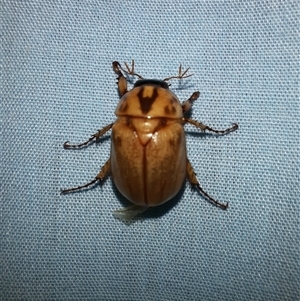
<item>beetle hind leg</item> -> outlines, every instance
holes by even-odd
[[[65,194],[79,190],[86,188],[94,184],[98,181],[103,181],[106,176],[108,173],[110,169],[110,160],[109,158],[101,169],[97,176],[91,181],[88,183],[84,185],[72,188],[61,190],[61,194]]]
[[[141,206],[133,204],[133,205],[128,206],[128,207],[116,210],[113,213],[114,217],[115,217],[125,222],[129,222],[135,217],[140,214],[141,214],[147,210],[149,208],[145,206]]]
[[[201,188],[199,183],[196,177],[196,175],[191,164],[187,158],[187,178],[191,184],[192,186],[196,186],[201,193],[211,202],[217,206],[225,210],[228,208],[228,203],[224,204],[221,203],[215,200],[211,197]]]

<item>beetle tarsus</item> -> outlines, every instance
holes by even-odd
[[[101,183],[102,183],[108,173],[110,169],[110,157],[102,167],[100,171],[95,178],[90,182],[84,185],[76,187],[63,190],[61,190],[61,194],[64,194],[72,192],[86,188],[92,185],[98,181]]]
[[[233,131],[237,130],[239,126],[238,125],[237,123],[233,123],[233,126],[231,127],[231,131]]]
[[[183,118],[183,120],[185,123],[189,123],[195,126],[196,127],[202,129],[200,130],[204,132],[206,131],[210,131],[214,133],[219,135],[223,135],[236,130],[238,129],[238,124],[236,123],[233,124],[233,126],[224,130],[217,130],[210,127],[202,123],[192,119],[188,118]]]
[[[191,164],[187,158],[186,172],[187,170],[187,178],[191,184],[191,186],[196,186],[201,193],[211,202],[222,209],[225,210],[228,208],[228,203],[224,204],[221,203],[217,201],[207,194],[201,187],[196,177],[196,175]]]
[[[96,138],[97,137],[93,136],[86,141],[82,143],[78,144],[69,144],[68,145],[69,141],[66,141],[63,145],[64,149],[77,148],[81,148],[81,147],[86,145],[90,143],[90,142]]]
[[[222,209],[225,210],[228,208],[228,202],[225,204],[223,204],[217,201],[211,197],[203,190],[199,184],[200,183],[196,184],[195,185],[202,194],[211,202]]]
[[[86,188],[92,185],[98,181],[100,179],[96,178],[95,179],[88,183],[84,185],[72,188],[61,190],[61,194],[65,194],[79,190]]]
[[[102,137],[105,133],[111,129],[114,123],[112,123],[108,125],[99,130],[98,132],[94,134],[86,141],[82,143],[78,144],[73,144],[75,145],[69,144],[68,145],[69,141],[66,141],[63,145],[64,149],[76,148],[80,148],[88,144],[95,139],[97,140],[98,139]]]
[[[234,123],[233,126],[224,130],[216,130],[208,126],[207,125],[205,129],[204,130],[204,131],[207,130],[215,133],[218,134],[222,135],[236,130],[238,129],[238,124],[236,123]]]

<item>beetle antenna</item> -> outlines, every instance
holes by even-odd
[[[135,64],[134,65],[134,60],[132,60],[131,67],[129,67],[129,66],[125,61],[124,63],[127,70],[126,70],[117,62],[113,62],[116,64],[115,67],[116,69],[116,66],[120,69],[127,74],[134,76],[136,76],[140,79],[142,79],[144,78],[140,75],[134,72],[134,68]]]
[[[183,73],[182,70],[182,64],[180,64],[178,72],[178,75],[176,76],[172,76],[164,79],[163,81],[168,81],[172,79],[182,79],[190,77],[194,75],[195,74],[191,74],[187,75],[188,72],[190,68],[189,66]]]

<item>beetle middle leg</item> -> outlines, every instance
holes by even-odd
[[[63,145],[63,146],[65,149],[72,148],[79,148],[88,144],[95,139],[97,140],[98,139],[104,135],[105,133],[111,129],[114,123],[112,123],[108,125],[99,130],[98,132],[94,134],[86,141],[82,143],[78,144],[73,144],[75,145],[69,144],[67,143],[70,141],[66,141]]]
[[[196,186],[201,193],[210,201],[217,206],[225,210],[228,208],[228,203],[224,204],[221,203],[217,201],[211,197],[201,188],[196,176],[196,175],[191,164],[187,158],[187,164],[186,168],[187,172],[187,178],[191,184],[192,186]]]
[[[192,119],[188,118],[183,118],[184,123],[189,123],[199,128],[204,132],[207,130],[215,133],[221,135],[225,134],[229,132],[234,131],[238,129],[238,124],[236,123],[233,124],[233,126],[224,130],[217,130],[210,127],[202,123]]]
[[[63,194],[75,191],[80,190],[84,188],[86,188],[92,185],[98,181],[103,181],[106,176],[108,173],[110,169],[110,159],[108,159],[95,178],[90,182],[84,185],[72,188],[61,190],[62,195]]]

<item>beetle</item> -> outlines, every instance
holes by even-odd
[[[172,79],[185,79],[194,74],[188,74],[189,68],[183,71],[180,63],[178,75],[169,77],[163,80],[151,79],[145,79],[134,71],[134,60],[130,67],[126,62],[123,68],[119,62],[115,61],[112,64],[113,70],[117,75],[117,82],[120,99],[115,111],[117,118],[114,122],[104,127],[94,134],[85,142],[78,144],[69,144],[69,140],[63,144],[65,149],[78,148],[90,144],[93,140],[97,140],[111,129],[111,148],[110,157],[93,180],[85,185],[62,190],[61,193],[67,193],[82,189],[104,179],[110,171],[113,181],[117,188],[133,205],[115,211],[113,215],[123,220],[130,220],[137,215],[143,213],[147,208],[161,205],[171,199],[178,193],[186,179],[194,186],[211,202],[225,211],[229,205],[218,202],[202,189],[191,164],[187,157],[186,144],[184,125],[188,123],[198,128],[203,132],[208,131],[222,135],[238,129],[238,123],[224,130],[216,130],[200,122],[186,117],[194,102],[201,95],[197,90],[189,98],[181,103],[175,94],[169,90],[168,82]],[[139,77],[132,89],[128,91],[128,76]]]

